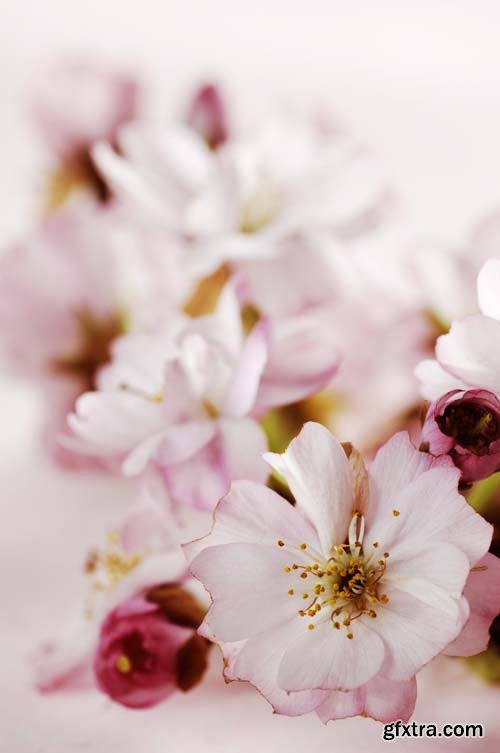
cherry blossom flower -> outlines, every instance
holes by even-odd
[[[467,649],[482,650],[488,638],[486,625],[499,605],[497,559],[486,556],[492,529],[457,492],[458,472],[448,459],[440,460],[416,451],[405,434],[397,434],[380,450],[367,474],[359,454],[351,447],[342,448],[325,427],[308,422],[283,455],[266,454],[266,461],[286,480],[297,503],[294,507],[270,489],[248,481],[235,482],[216,508],[214,528],[208,536],[185,546],[192,573],[203,582],[213,600],[199,633],[221,645],[226,659],[225,678],[251,681],[280,713],[295,715],[315,710],[323,721],[362,713],[383,721],[410,718],[416,698],[415,676],[419,669],[449,647],[469,626],[471,634]],[[474,614],[477,605],[468,590],[485,592],[492,587],[487,606],[477,624]]]
[[[293,401],[312,393],[330,381],[338,365],[337,355],[321,322],[313,315],[274,322],[260,320],[245,338],[235,287],[231,283],[223,291],[215,314],[187,321],[185,325],[164,333],[126,337],[115,344],[113,363],[99,374],[98,391],[84,395],[77,400],[75,413],[67,419],[76,439],[71,445],[98,456],[122,457],[125,474],[139,474],[151,463],[161,469],[173,499],[203,509],[211,509],[228,489],[231,480],[246,477],[264,482],[269,472],[260,456],[267,448],[266,437],[256,418],[271,407]]]
[[[66,691],[96,685],[116,702],[132,708],[146,708],[168,698],[177,689],[186,691],[199,682],[206,666],[208,643],[195,632],[203,617],[204,611],[193,591],[187,576],[185,561],[177,543],[177,533],[171,526],[164,504],[161,482],[154,475],[144,484],[139,502],[116,530],[109,532],[106,547],[91,550],[85,564],[85,571],[89,580],[88,598],[84,606],[73,615],[58,637],[44,643],[37,651],[34,658],[35,683],[40,692]]]
[[[40,229],[25,241],[14,245],[2,258],[0,264],[0,302],[1,342],[4,359],[13,372],[32,380],[41,387],[48,406],[45,436],[52,454],[66,465],[81,464],[82,456],[78,459],[56,441],[57,434],[66,432],[66,417],[78,395],[95,386],[97,372],[110,358],[110,345],[115,338],[129,329],[152,327],[169,315],[189,289],[189,282],[177,263],[175,246],[165,243],[165,237],[123,217],[118,208],[102,208],[92,203],[81,202],[60,210],[45,219]]]
[[[223,263],[245,260],[272,259],[282,254],[286,257],[299,242],[314,249],[315,244],[307,241],[309,234],[326,234],[346,238],[360,231],[385,202],[388,193],[385,181],[372,158],[347,139],[327,137],[314,123],[296,118],[280,118],[252,133],[234,135],[214,153],[196,131],[179,125],[164,129],[137,123],[121,128],[118,137],[122,157],[104,143],[97,144],[93,151],[97,166],[118,195],[143,209],[153,218],[190,242],[186,262],[196,268],[199,274],[209,274]],[[303,265],[321,263],[321,254],[314,254]]]

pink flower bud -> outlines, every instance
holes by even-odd
[[[169,697],[178,689],[187,691],[199,682],[205,670],[207,653],[210,644],[195,632],[203,617],[203,611],[189,594],[178,586],[166,584],[149,590],[145,595],[132,597],[121,604],[110,613],[102,624],[99,641],[94,660],[94,670],[98,686],[114,701],[131,708],[144,708],[153,706]]]
[[[187,117],[187,123],[191,127],[201,136],[211,149],[215,150],[227,141],[228,135],[227,121],[225,109],[225,105],[220,92],[214,85],[203,85],[196,93],[191,103]]]
[[[486,477],[500,469],[500,402],[495,394],[486,390],[475,389],[467,391],[454,390],[447,393],[430,405],[422,431],[422,449],[426,449],[434,456],[448,455],[462,472],[462,484],[468,484]]]

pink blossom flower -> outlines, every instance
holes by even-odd
[[[210,84],[201,87],[195,94],[190,105],[186,120],[189,126],[200,135],[210,148],[215,150],[224,144],[228,138],[228,127],[224,101],[218,88]]]
[[[349,238],[372,223],[366,218],[377,221],[377,211],[387,198],[386,182],[371,157],[346,138],[326,136],[314,123],[288,117],[278,119],[251,133],[234,135],[214,153],[196,131],[180,126],[162,129],[136,124],[121,129],[118,138],[121,155],[102,142],[92,151],[98,168],[117,194],[147,212],[148,216],[188,241],[189,251],[185,262],[202,274],[210,274],[224,262],[284,258],[300,244],[314,251],[301,266],[313,264],[325,268],[321,252],[313,249],[321,243],[314,236],[325,234],[329,238]]]
[[[324,426],[308,423],[283,455],[267,454],[265,459],[287,482],[297,502],[293,507],[271,490],[249,481],[236,482],[216,509],[214,528],[208,536],[185,546],[191,570],[210,592],[213,601],[199,632],[220,644],[226,656],[226,678],[251,681],[281,714],[297,715],[314,709],[323,721],[364,713],[382,721],[410,718],[416,698],[415,673],[435,656],[453,645],[453,641],[470,625],[472,633],[469,649],[481,650],[487,638],[485,626],[499,605],[500,593],[495,585],[479,624],[474,616],[475,603],[467,589],[484,593],[498,580],[498,560],[483,560],[491,538],[491,528],[456,491],[459,473],[450,463],[416,451],[404,434],[395,435],[378,453],[368,474],[356,450],[341,447]]]
[[[500,469],[500,402],[494,394],[485,390],[476,389],[464,391],[452,390],[433,402],[428,410],[422,432],[422,443],[433,456],[449,455],[462,473],[461,482],[467,484],[489,476]]]
[[[157,477],[151,476],[143,487],[138,505],[124,520],[116,531],[110,532],[106,547],[90,551],[85,567],[89,583],[88,597],[85,604],[71,617],[59,636],[43,644],[34,657],[35,681],[39,692],[69,691],[91,686],[97,682],[98,687],[118,703],[134,708],[149,707],[167,698],[177,689],[188,690],[200,680],[206,665],[207,641],[195,634],[205,612],[193,594],[187,575],[185,562],[176,540],[178,536],[171,526]]]
[[[318,328],[318,321],[314,316],[271,322],[264,320],[257,323],[248,336],[244,337],[239,304],[232,284],[223,291],[215,314],[188,321],[179,331],[156,335],[127,337],[115,343],[113,363],[99,374],[99,391],[84,395],[76,402],[76,412],[67,419],[75,437],[74,445],[94,455],[123,457],[123,471],[128,474],[141,473],[150,462],[161,469],[173,499],[203,509],[211,509],[226,491],[232,479],[249,478],[263,482],[269,473],[260,456],[268,448],[265,435],[256,418],[271,407],[293,401],[313,392],[330,380],[337,367],[337,356],[324,329]]]
[[[170,313],[190,287],[176,260],[176,248],[165,237],[125,218],[117,207],[102,208],[92,203],[82,203],[59,210],[46,218],[40,229],[25,241],[13,246],[0,261],[0,305],[1,345],[5,361],[14,373],[32,380],[42,389],[48,408],[44,435],[52,454],[64,464],[82,464],[83,455],[78,460],[72,452],[58,444],[57,435],[66,433],[66,417],[78,395],[95,386],[98,371],[109,359],[111,342],[128,328],[142,328],[155,325]]]
[[[94,61],[86,60],[71,60],[57,63],[44,72],[34,87],[33,108],[37,124],[47,145],[58,158],[63,161],[79,158],[87,152],[95,141],[104,139],[114,143],[117,131],[120,126],[134,117],[136,111],[138,90],[137,82],[127,75]]]

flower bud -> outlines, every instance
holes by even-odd
[[[186,691],[198,684],[207,666],[207,654],[210,644],[195,632],[205,613],[191,595],[177,585],[165,584],[151,589],[142,595],[135,596],[122,603],[109,614],[102,624],[99,641],[94,660],[94,670],[98,686],[114,701],[131,708],[145,708],[153,706],[169,697],[178,689]]]
[[[430,405],[422,431],[422,448],[435,456],[448,455],[462,472],[462,484],[468,484],[488,476],[500,469],[500,402],[494,394],[485,390],[476,389],[467,391],[457,390],[450,391]]]

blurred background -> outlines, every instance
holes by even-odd
[[[500,202],[500,4],[483,0],[371,2],[327,0],[268,0],[260,4],[229,0],[141,0],[89,0],[69,3],[62,0],[22,0],[2,5],[0,27],[2,59],[0,70],[0,247],[17,237],[40,211],[46,153],[33,131],[27,109],[28,94],[39,69],[65,54],[96,56],[140,75],[145,83],[143,111],[165,118],[183,109],[190,88],[208,79],[218,81],[239,108],[258,116],[271,104],[297,102],[330,108],[363,142],[374,149],[400,195],[414,229],[458,245],[474,220]],[[81,587],[79,568],[92,537],[100,536],[103,518],[113,519],[126,498],[135,494],[129,483],[88,475],[75,482],[50,466],[37,445],[38,399],[26,386],[2,376],[0,383],[1,446],[0,549],[1,612],[0,749],[14,753],[88,751],[95,753],[180,751],[302,751],[314,745],[341,745],[345,753],[377,750],[380,727],[369,720],[348,720],[323,728],[315,718],[293,719],[275,718],[258,694],[243,686],[223,688],[214,675],[184,703],[182,697],[148,712],[128,712],[97,697],[37,697],[30,689],[26,657],[37,635],[48,633]],[[459,694],[441,695],[435,680],[414,716],[420,721],[482,721],[490,731],[489,741],[451,741],[446,749],[494,752],[500,736],[493,697],[470,677]],[[435,749],[426,741],[395,742],[398,750]],[[432,670],[448,679],[460,678],[461,666]]]

